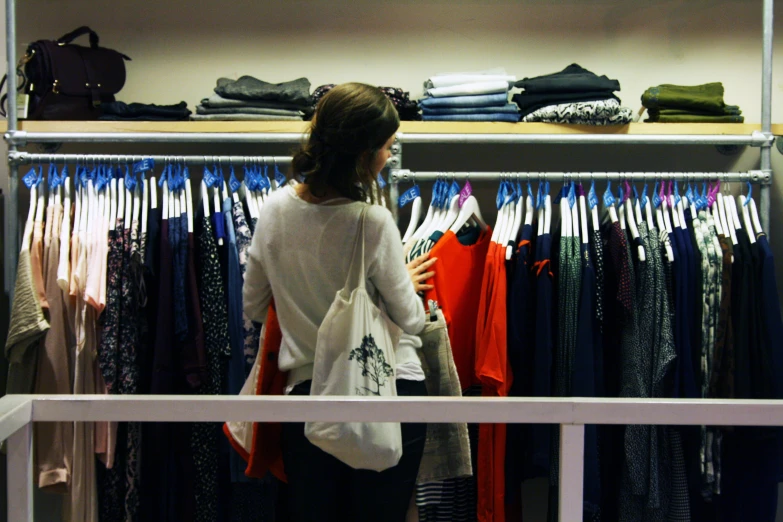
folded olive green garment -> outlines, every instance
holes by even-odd
[[[666,115],[662,114],[656,117],[651,116],[645,121],[648,122],[671,123],[744,123],[744,117],[740,115],[719,115],[709,116],[693,114],[671,115]]]
[[[722,83],[717,82],[694,86],[681,86],[665,84],[649,88],[642,96],[642,105],[649,109],[680,109],[722,114],[725,106],[723,98],[724,90]]]
[[[682,115],[703,116],[717,116],[740,115],[743,113],[738,106],[725,106],[722,113],[713,113],[702,111],[679,109],[671,109],[667,108],[657,109],[649,109],[648,112],[651,117],[664,116],[678,116]]]

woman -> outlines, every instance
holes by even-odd
[[[278,361],[280,370],[288,373],[287,394],[309,396],[318,329],[338,291],[344,286],[362,210],[380,194],[376,179],[391,154],[391,146],[400,121],[395,108],[378,88],[352,82],[335,87],[319,102],[307,141],[293,158],[292,171],[304,182],[278,191],[261,208],[257,230],[250,249],[244,289],[244,309],[249,318],[262,322],[273,294],[283,338]],[[380,472],[353,469],[310,443],[304,436],[304,423],[290,423],[283,426],[282,447],[285,470],[289,483],[290,508],[293,521],[403,521],[414,487],[425,440],[426,424],[402,424],[403,456],[396,467]],[[382,301],[390,318],[408,334],[416,334],[424,327],[425,313],[416,292],[430,288],[422,283],[433,275],[426,270],[435,262],[422,257],[405,266],[400,234],[388,209],[373,204],[366,214],[365,235],[367,290],[375,300]],[[423,396],[427,394],[420,360],[414,347],[402,344],[396,350],[398,396]]]

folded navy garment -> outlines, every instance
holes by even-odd
[[[524,89],[528,93],[582,92],[603,90],[620,91],[620,85],[617,80],[609,79],[606,75],[599,76],[588,70],[576,64],[571,64],[562,71],[533,78],[526,78],[515,83],[516,87]]]
[[[530,114],[541,108],[553,105],[558,105],[572,103],[596,101],[614,99],[620,101],[611,91],[590,91],[592,92],[570,93],[558,93],[536,94],[521,93],[513,95],[512,99],[518,106],[523,117]]]
[[[474,121],[497,122],[508,122],[515,123],[519,121],[519,114],[503,113],[488,113],[466,114],[442,114],[434,115],[424,113],[422,117],[424,121]]]
[[[498,106],[505,106],[508,102],[508,93],[498,93],[492,94],[435,98],[431,97],[418,100],[420,107],[425,108],[445,108],[449,107],[458,108],[464,108]]]
[[[310,105],[312,102],[310,94],[310,81],[306,78],[301,78],[291,81],[274,84],[263,81],[250,76],[243,76],[236,80],[222,78],[218,79],[217,86],[214,90],[220,97],[247,100],[260,100],[275,101],[293,104]]]
[[[514,103],[508,103],[503,106],[466,107],[464,108],[457,108],[453,107],[447,108],[423,108],[423,115],[429,115],[454,114],[483,114],[490,113],[494,114],[501,113],[519,115],[519,108]]]
[[[101,103],[100,109],[104,115],[98,119],[116,120],[131,119],[137,121],[149,120],[152,121],[170,121],[187,120],[191,113],[184,101],[177,104],[169,105],[164,105],[133,103],[127,104],[120,101]]]

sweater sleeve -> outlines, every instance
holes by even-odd
[[[262,242],[260,238],[261,234],[254,234],[248,253],[248,259],[243,288],[243,310],[246,316],[252,321],[262,323],[266,320],[267,312],[269,306],[272,298],[272,291],[268,275],[261,258]]]
[[[373,206],[367,216],[366,242],[368,246],[374,243],[374,250],[370,250],[371,256],[368,260],[367,276],[378,291],[390,317],[404,332],[413,335],[417,334],[423,329],[425,322],[425,314],[422,302],[416,293],[404,261],[403,247],[399,231],[389,211],[383,207]]]

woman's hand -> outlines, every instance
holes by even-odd
[[[437,260],[437,258],[429,259],[429,253],[420,256],[411,261],[407,266],[414,288],[417,293],[433,289],[433,285],[423,284],[434,275],[435,271],[427,271]]]

